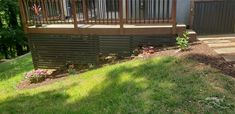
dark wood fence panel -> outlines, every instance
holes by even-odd
[[[194,2],[194,7],[193,29],[199,34],[218,34],[235,33],[235,0],[216,0],[204,1],[198,0]]]
[[[59,35],[52,35],[32,34],[28,36],[30,47],[32,54],[34,64],[36,68],[58,68],[66,66],[66,64],[97,64],[98,61],[99,49],[98,39],[94,37],[83,36],[83,37],[79,36]]]

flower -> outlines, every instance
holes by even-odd
[[[32,82],[38,82],[44,80],[46,77],[47,76],[49,75],[47,70],[37,69],[39,70],[34,70],[29,72],[25,74],[25,78],[31,81]]]

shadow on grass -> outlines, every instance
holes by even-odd
[[[202,80],[200,76],[195,76],[193,69],[188,67],[189,63],[173,58],[169,57],[162,59],[146,60],[136,63],[121,64],[112,68],[104,74],[106,78],[96,85],[91,89],[87,90],[83,93],[74,91],[72,94],[66,91],[72,88],[76,90],[83,86],[78,83],[72,83],[68,86],[32,95],[25,94],[21,94],[15,97],[7,99],[6,101],[0,102],[0,113],[72,113],[84,113],[88,114],[93,113],[188,113],[219,112],[219,109],[210,109],[197,101],[203,99],[206,97],[213,94],[220,95],[220,93],[208,89],[206,83]],[[100,78],[98,76],[90,78]]]

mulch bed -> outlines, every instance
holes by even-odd
[[[181,57],[197,61],[200,63],[207,65],[209,65],[213,68],[220,70],[223,74],[235,77],[235,73],[234,62],[228,62],[222,57],[217,54],[214,50],[210,48],[205,44],[200,41],[196,41],[198,42],[195,42],[190,45],[190,49],[187,51],[181,52],[175,47],[171,47],[159,49],[156,49],[156,51],[154,54],[150,55],[151,57],[162,56],[170,56]]]
[[[117,63],[121,61],[124,61],[129,60],[135,58],[146,58],[153,57],[166,56],[170,56],[181,57],[197,61],[201,64],[199,65],[208,65],[212,67],[213,68],[220,70],[223,74],[235,77],[235,72],[234,63],[232,62],[226,62],[224,58],[220,56],[205,44],[200,41],[196,41],[198,42],[191,43],[190,48],[188,51],[181,52],[178,48],[174,46],[172,47],[154,47],[154,50],[152,46],[150,50],[151,51],[147,50],[152,53],[150,54],[143,53],[136,57],[131,57],[123,59],[118,59],[113,61],[109,63],[103,63],[103,65],[106,64],[112,64]],[[57,73],[53,75],[55,76],[52,78],[47,79],[43,82],[35,84],[31,84],[26,80],[22,81],[17,87],[19,89],[28,89],[33,88],[44,85],[50,84],[56,82],[60,80],[63,80],[69,75],[63,72],[55,72]],[[154,52],[152,51],[153,49],[154,51]]]

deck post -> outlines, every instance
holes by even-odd
[[[24,7],[23,2],[22,0],[19,0],[20,14],[20,15],[22,19],[22,24],[24,32],[27,33],[27,21],[26,16],[24,10],[25,12],[23,5]]]
[[[173,24],[172,22],[173,28],[173,29],[172,33],[175,34],[176,34],[176,28],[177,30],[176,25],[177,25],[176,18],[177,4],[177,0],[173,0],[172,3],[172,16]]]
[[[42,7],[43,19],[43,21],[45,17],[46,18],[46,22],[48,22],[48,16],[45,5],[45,0],[42,0]]]
[[[190,5],[190,12],[189,25],[190,29],[194,28],[193,27],[194,15],[194,4],[195,0],[191,0]]]
[[[89,23],[88,18],[87,4],[87,1],[89,0],[82,0],[83,13],[86,25],[87,24]]]
[[[120,34],[123,34],[123,0],[119,0],[119,15],[120,29]]]
[[[72,10],[74,22],[74,29],[77,29],[78,27],[77,17],[76,10],[77,9],[76,6],[76,1],[74,0],[72,0]]]

